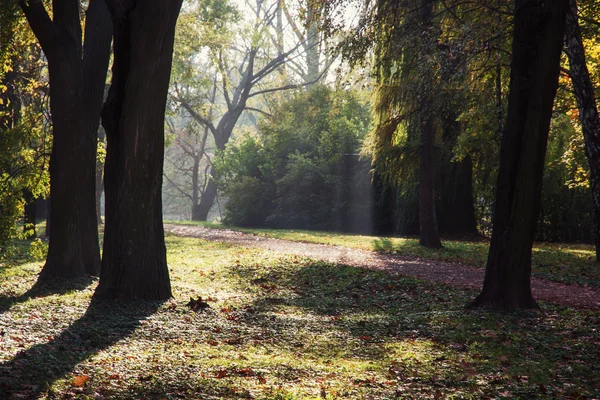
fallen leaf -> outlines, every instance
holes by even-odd
[[[89,376],[85,375],[79,375],[81,376],[76,376],[72,379],[71,384],[74,387],[83,387],[88,380],[89,380]]]
[[[228,376],[228,372],[225,370],[219,370],[217,374],[217,379],[222,379]]]
[[[205,342],[212,346],[218,346],[218,341],[211,339],[209,339]]]

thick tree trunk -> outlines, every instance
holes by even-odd
[[[102,117],[107,136],[107,155],[105,169],[105,231],[101,277],[95,296],[109,298],[135,298],[151,300],[165,299],[171,297],[171,292],[162,219],[162,200],[161,196],[164,148],[164,117],[171,65],[175,27],[182,0],[132,0],[124,2],[111,0],[109,4],[114,26],[114,60],[112,82]]]
[[[87,275],[99,274],[100,258],[95,207],[95,194],[96,133],[99,124],[102,99],[102,91],[97,89],[104,86],[110,51],[111,26],[107,8],[103,0],[91,0],[87,11],[85,41],[83,47],[78,1],[64,1],[55,4],[52,22],[39,0],[21,1],[21,6],[48,59],[50,90],[50,102],[53,126],[53,143],[50,161],[50,210],[53,220],[48,229],[50,237],[47,260],[39,278],[52,277],[70,278]]]
[[[542,179],[549,127],[554,99],[558,83],[559,65],[568,0],[548,2],[543,0],[515,0],[515,10],[510,89],[506,127],[502,137],[493,231],[482,292],[470,306],[506,309],[531,308],[538,307],[531,293],[531,253],[540,206]]]
[[[419,116],[420,128],[420,157],[419,180],[419,218],[420,236],[419,245],[430,248],[442,248],[440,239],[437,220],[435,204],[434,173],[434,150],[435,128],[433,118],[433,82],[432,71],[428,71],[425,66],[421,95]],[[429,37],[432,33],[432,21],[434,4],[433,0],[421,0],[420,16],[424,31],[423,38],[423,52],[428,54],[430,44]]]
[[[567,20],[565,39],[565,48],[569,61],[571,78],[578,106],[580,120],[584,137],[586,155],[590,166],[590,183],[592,195],[593,213],[594,239],[596,254],[596,261],[600,263],[600,119],[596,102],[594,90],[587,67],[583,43],[578,22],[576,0],[571,0]]]

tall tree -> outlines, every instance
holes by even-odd
[[[482,291],[470,306],[510,309],[538,307],[531,293],[531,254],[537,220],[540,208],[541,187],[550,121],[557,87],[566,15],[569,5],[569,0],[548,2],[543,0],[515,0],[515,11],[512,49],[511,80],[506,123],[502,138],[493,231]]]
[[[165,109],[171,68],[175,28],[182,0],[109,0],[108,4],[114,27],[114,61],[112,73],[112,82],[102,114],[102,120],[107,136],[107,152],[105,170],[105,200],[106,213],[102,268],[95,296],[113,298],[134,298],[154,300],[170,298],[171,292],[162,219],[162,199],[161,194],[163,166]]]
[[[210,13],[205,11],[206,4],[202,3],[198,4],[204,8],[200,14],[205,26],[213,27],[212,31],[220,33],[221,38],[217,40],[204,31],[203,36],[211,38],[200,51],[208,50],[214,60],[218,79],[209,78],[210,83],[218,82],[220,90],[215,98],[213,86],[206,85],[209,93],[199,103],[197,94],[187,88],[184,81],[179,80],[174,83],[170,98],[190,115],[196,123],[208,129],[213,138],[216,149],[220,151],[225,149],[242,114],[247,110],[264,112],[251,106],[251,101],[264,95],[305,86],[315,82],[289,83],[274,79],[275,73],[305,52],[305,37],[295,40],[289,47],[272,49],[268,37],[263,33],[270,28],[277,14],[277,8],[271,3],[264,0],[260,0],[251,8],[254,13],[248,35],[237,39],[242,43],[233,43],[231,36],[232,23],[239,23],[237,10],[226,2],[220,2],[219,8],[213,7]],[[215,179],[209,179],[201,191],[202,195],[198,204],[194,205],[192,216],[194,220],[206,220],[217,196],[217,185]],[[217,98],[224,103],[224,107],[216,107],[214,102]],[[211,167],[209,175],[214,176],[215,170]],[[213,1],[205,1],[210,5]],[[197,39],[195,43],[203,43]],[[220,116],[218,108],[222,108]],[[195,71],[198,76],[201,71]]]
[[[596,102],[594,89],[587,65],[583,42],[578,20],[576,0],[571,0],[569,10],[567,14],[567,21],[565,39],[565,51],[568,57],[570,68],[569,72],[578,106],[579,116],[584,138],[586,155],[590,166],[590,184],[592,196],[593,213],[594,240],[596,255],[596,261],[600,263],[600,119]]]
[[[47,58],[50,84],[50,102],[53,130],[53,143],[50,161],[50,188],[52,220],[47,260],[40,277],[50,276],[69,277],[98,274],[100,263],[95,201],[96,135],[99,124],[103,90],[108,66],[112,33],[109,15],[104,0],[90,0],[85,23],[85,42],[83,41],[78,0],[54,0],[52,4],[52,20],[48,14],[42,0],[20,0],[20,5]]]

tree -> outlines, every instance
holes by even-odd
[[[250,28],[245,31],[245,35],[238,39],[242,43],[233,43],[231,23],[239,23],[236,10],[225,2],[217,6],[211,1],[199,3],[202,26],[199,32],[206,36],[204,50],[208,50],[213,60],[212,65],[204,69],[216,74],[216,79],[210,75],[208,81],[219,83],[220,91],[216,98],[211,85],[207,85],[209,93],[199,100],[195,87],[190,90],[180,78],[174,82],[170,98],[189,114],[197,124],[208,129],[212,136],[217,151],[223,151],[244,111],[265,112],[249,104],[259,96],[305,86],[313,82],[292,83],[274,79],[274,73],[303,53],[304,41],[296,41],[284,49],[280,48],[273,49],[265,32],[272,26],[271,21],[275,18],[277,8],[264,0],[258,0],[252,10],[254,14]],[[217,195],[217,187],[214,179],[209,179],[203,188],[195,190],[202,193],[199,204],[194,204],[192,214],[193,220],[206,220]],[[217,98],[224,103],[224,107],[216,107],[213,102]],[[213,28],[211,33],[201,30],[207,27]],[[209,175],[215,177],[215,170],[211,167]],[[197,39],[196,43],[204,43]]]
[[[367,166],[356,165],[355,153],[369,126],[369,109],[352,91],[335,91],[323,85],[316,85],[309,91],[298,91],[288,100],[282,102],[272,115],[261,120],[258,135],[241,137],[228,145],[226,150],[218,155],[215,162],[219,178],[219,188],[227,198],[225,221],[236,225],[247,226],[267,226],[280,228],[370,231],[372,198]]]
[[[171,296],[171,292],[162,219],[162,200],[161,193],[163,168],[165,111],[172,59],[175,26],[181,6],[182,0],[131,0],[127,1],[109,0],[108,4],[114,27],[114,62],[112,72],[112,83],[102,113],[102,121],[107,137],[107,152],[105,168],[105,194],[106,220],[101,275],[95,296],[109,298],[135,298],[153,300],[166,299]]]
[[[560,56],[563,40],[566,13],[569,5],[567,0],[548,2],[540,0],[515,0],[515,11],[512,50],[511,78],[507,117],[501,143],[500,162],[492,236],[482,291],[472,303],[471,307],[485,307],[506,309],[529,308],[538,307],[531,293],[531,254],[537,218],[540,210],[541,186],[550,120],[558,82]]]
[[[69,278],[86,275],[98,275],[100,260],[96,219],[95,193],[96,135],[99,124],[103,93],[110,52],[111,26],[107,8],[103,0],[90,0],[86,17],[84,42],[82,36],[78,0],[52,1],[52,20],[46,10],[42,0],[20,0],[20,5],[47,58],[50,84],[50,104],[53,128],[53,142],[50,160],[50,189],[52,222],[50,228],[50,238],[47,260],[40,277],[53,276]]]
[[[590,184],[592,196],[593,212],[594,241],[596,254],[596,261],[600,263],[600,119],[595,97],[594,89],[587,66],[582,37],[579,26],[577,12],[577,0],[571,0],[567,16],[565,40],[565,51],[569,60],[569,73],[573,86],[585,143],[585,149],[590,168]]]

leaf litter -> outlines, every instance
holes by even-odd
[[[167,237],[174,299],[148,311],[136,303],[111,305],[86,318],[95,281],[85,290],[15,301],[10,294],[1,294],[5,312],[0,315],[0,392],[7,398],[24,398],[35,394],[49,398],[96,398],[195,399],[216,398],[279,399],[450,398],[532,398],[590,398],[599,397],[600,373],[596,365],[600,355],[600,314],[595,310],[579,310],[545,303],[543,314],[501,314],[467,311],[462,307],[475,292],[377,271],[221,243],[171,236]],[[33,282],[29,274],[13,274],[4,277],[23,294]],[[211,307],[193,310],[199,300]]]

